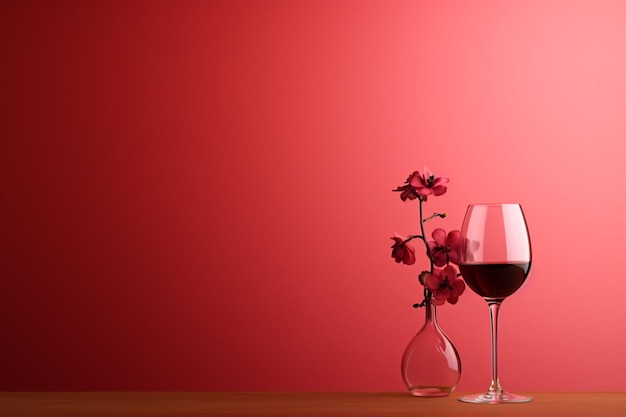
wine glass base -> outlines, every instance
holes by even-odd
[[[471,403],[489,404],[512,403],[521,403],[528,402],[532,401],[532,397],[513,394],[503,391],[490,393],[490,392],[479,394],[464,396],[458,399],[461,401]]]

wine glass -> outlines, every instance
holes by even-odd
[[[532,397],[517,395],[502,390],[498,374],[498,353],[497,338],[499,309],[503,300],[519,289],[527,278],[531,263],[531,248],[528,230],[522,209],[519,204],[474,204],[468,206],[462,226],[459,268],[464,280],[471,289],[486,300],[489,307],[491,327],[491,350],[492,380],[487,392],[479,394],[460,397],[461,401],[475,403],[514,403],[531,401]]]

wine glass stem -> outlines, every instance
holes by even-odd
[[[489,388],[489,394],[494,395],[501,395],[503,390],[500,384],[498,373],[498,319],[500,306],[502,301],[501,300],[493,301],[488,301],[490,314],[491,334],[491,355],[492,369],[491,384]]]

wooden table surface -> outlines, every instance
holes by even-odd
[[[139,416],[180,417],[218,416],[231,417],[239,416],[266,417],[324,416],[329,417],[379,417],[424,416],[432,417],[497,416],[551,417],[590,416],[626,417],[626,393],[523,393],[533,395],[534,399],[531,403],[490,405],[461,403],[458,399],[463,393],[453,393],[450,397],[436,398],[417,398],[401,392],[326,392],[87,392],[0,392],[0,417],[75,417],[80,416],[135,417]]]

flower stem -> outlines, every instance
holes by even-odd
[[[420,227],[422,239],[426,249],[426,254],[429,260],[430,264],[430,273],[433,273],[434,267],[433,259],[431,255],[428,243],[425,237],[425,233],[423,215],[423,202],[422,198],[419,198],[419,207]],[[431,297],[431,292],[428,287],[424,284],[424,299],[421,304],[421,306],[425,306],[429,301]]]
[[[439,213],[435,212],[434,214],[424,219],[422,222],[425,222],[430,220],[436,217],[444,218],[448,215],[445,213]]]
[[[424,240],[424,237],[421,235],[409,235],[403,242],[404,244],[416,238],[420,238],[418,239]]]
[[[424,236],[425,236],[424,223],[426,220],[423,220],[423,202],[422,198],[419,198],[419,207],[420,225],[421,233],[423,242],[424,242],[426,249],[426,253],[428,258],[430,262],[430,272],[432,273],[434,269],[434,265],[433,261],[428,244]],[[427,219],[431,219],[434,215]]]

